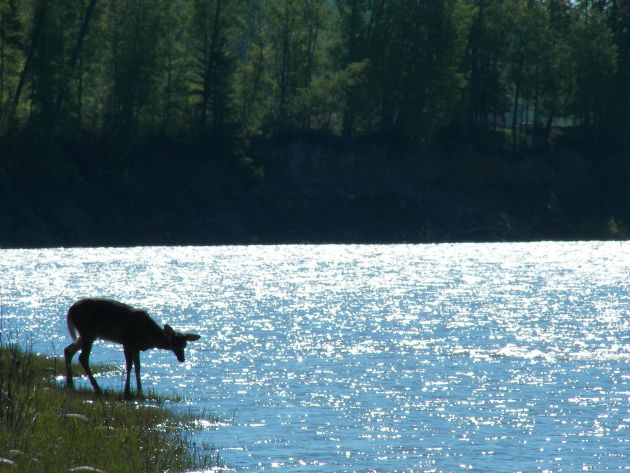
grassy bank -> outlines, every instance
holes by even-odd
[[[99,472],[117,473],[198,471],[215,467],[219,462],[216,453],[211,450],[200,452],[188,441],[184,432],[189,419],[179,418],[160,405],[160,400],[146,404],[136,402],[124,402],[115,394],[106,395],[102,400],[89,392],[71,392],[53,383],[55,375],[63,369],[62,361],[35,355],[22,349],[16,343],[4,341],[0,332],[0,471],[47,472]]]

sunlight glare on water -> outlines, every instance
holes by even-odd
[[[177,392],[188,401],[175,409],[219,415],[220,423],[200,423],[192,439],[216,445],[228,466],[239,471],[601,471],[630,467],[630,330],[629,307],[630,243],[572,243],[334,246],[167,247],[16,250],[0,250],[0,298],[2,326],[30,340],[35,351],[59,355],[69,342],[64,315],[73,300],[88,296],[112,297],[147,309],[159,322],[202,334],[202,339],[189,345],[186,364],[179,365],[172,354],[154,349],[143,354],[143,384],[166,394]],[[102,375],[98,382],[121,390],[123,358],[120,347],[100,342],[93,349],[93,360],[120,364],[120,372]]]

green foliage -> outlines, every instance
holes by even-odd
[[[191,77],[186,42],[182,41],[191,22],[191,11],[186,6],[186,1],[163,0],[160,7],[163,16],[160,25],[158,48],[158,66],[162,73],[157,75],[156,82],[157,103],[155,113],[160,121],[159,127],[162,134],[176,137],[186,132],[186,122],[189,104],[188,85]]]
[[[570,57],[570,76],[573,81],[569,98],[569,110],[580,122],[587,131],[595,127],[600,127],[607,124],[609,94],[613,87],[613,79],[617,71],[617,64],[618,50],[604,13],[589,2],[579,2],[573,13],[574,17],[570,33],[573,46]]]
[[[623,225],[619,222],[613,217],[610,217],[606,223],[606,232],[609,237],[613,239],[622,239],[626,238],[626,232]]]
[[[298,113],[306,119],[305,128],[312,128],[335,132],[339,131],[342,127],[341,118],[344,110],[343,105],[350,92],[354,90],[365,80],[365,76],[369,61],[365,61],[350,63],[344,68],[326,72],[311,81],[310,87],[299,88],[296,102]]]
[[[271,48],[269,59],[269,71],[275,94],[268,120],[272,127],[282,130],[310,128],[311,111],[304,99],[314,80],[324,69],[326,38],[324,34],[328,19],[328,11],[324,0],[284,0],[266,3],[265,16],[268,22],[267,41]]]
[[[13,93],[17,85],[19,78],[19,69],[22,58],[21,51],[23,47],[24,35],[24,28],[17,0],[0,0],[0,132],[8,127],[9,112],[13,97]]]
[[[240,167],[244,169],[248,172],[248,176],[255,182],[263,182],[265,177],[264,166],[256,166],[254,161],[251,157],[243,156],[238,161]]]
[[[480,2],[474,7],[465,60],[465,67],[469,72],[465,99],[467,103],[467,119],[470,126],[476,129],[484,129],[496,124],[500,115],[510,107],[508,83],[504,66],[508,63],[508,44],[505,40],[507,31],[512,29],[510,10],[511,2]]]
[[[122,401],[107,396],[102,400],[95,400],[93,393],[69,392],[50,382],[63,361],[34,356],[0,334],[0,458],[11,456],[15,466],[11,471],[37,472],[63,471],[80,466],[90,466],[104,471],[131,472],[145,471],[150,472],[177,471],[196,467],[217,465],[218,459],[215,451],[197,453],[180,433],[184,419],[179,419],[165,409]]]
[[[106,127],[124,139],[140,131],[146,122],[149,127],[154,117],[154,110],[157,76],[161,71],[157,70],[159,35],[161,19],[159,12],[162,10],[154,8],[154,2],[147,0],[136,0],[128,2],[110,2],[107,14],[109,18],[107,47],[110,95]]]
[[[193,106],[197,109],[197,126],[200,132],[204,134],[208,125],[217,133],[221,133],[230,120],[232,104],[233,56],[228,47],[229,30],[234,26],[236,21],[235,16],[238,10],[234,3],[223,0],[195,0],[193,4],[192,29],[190,41],[193,46],[194,81],[195,87],[192,91],[196,99]]]
[[[246,132],[251,135],[261,134],[263,126],[272,109],[276,86],[271,76],[270,69],[270,63],[273,50],[268,41],[269,29],[265,10],[261,4],[253,2],[251,10],[245,19],[241,37],[237,40],[240,45],[241,56],[235,76],[235,103],[237,119]]]
[[[547,139],[557,118],[582,126],[594,142],[630,143],[630,50],[627,29],[630,7],[619,1],[511,0],[280,0],[235,2],[226,0],[135,0],[108,2],[77,0],[58,2],[50,0],[0,0],[0,138],[22,133],[45,144],[86,135],[101,141],[112,139],[132,143],[161,134],[175,140],[209,136],[227,138],[321,129],[343,135],[389,136],[415,142],[434,142],[440,131],[447,129],[482,136],[499,128],[511,128],[514,147],[527,141],[525,135],[534,130]]]

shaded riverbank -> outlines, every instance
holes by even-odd
[[[483,154],[467,149],[440,151],[387,146],[376,142],[350,143],[316,135],[312,137],[254,142],[245,153],[221,152],[212,144],[194,146],[161,142],[122,151],[91,145],[67,147],[54,156],[32,158],[33,151],[5,153],[11,157],[0,163],[0,247],[14,247],[179,244],[302,243],[489,241],[625,238],[630,200],[627,163],[619,159],[589,158],[568,149],[550,149],[517,154]]]

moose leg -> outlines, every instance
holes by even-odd
[[[81,354],[79,356],[79,361],[88,377],[91,384],[97,394],[101,396],[101,391],[90,369],[89,364],[89,357],[93,344],[94,340],[84,340],[82,344]]]
[[[124,392],[124,399],[131,399],[130,379],[130,375],[132,367],[134,362],[133,349],[125,345],[124,348],[124,352],[126,363],[126,378]]]
[[[73,382],[73,378],[71,364],[73,357],[79,349],[81,349],[82,342],[81,337],[74,342],[67,346],[64,350],[64,354],[66,370],[66,387],[72,389],[74,386]]]
[[[133,352],[133,360],[135,367],[135,372],[137,388],[137,393],[139,397],[142,397],[143,395],[141,383],[140,370],[140,350],[135,349]]]

